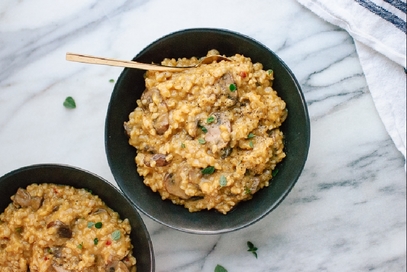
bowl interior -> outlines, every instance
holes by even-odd
[[[191,213],[182,206],[174,205],[168,201],[162,201],[159,194],[152,192],[150,188],[144,185],[136,170],[134,159],[136,155],[136,150],[128,144],[128,137],[124,132],[123,123],[128,120],[128,116],[136,107],[136,101],[141,95],[145,88],[143,75],[144,71],[133,69],[124,69],[117,82],[111,97],[106,119],[105,136],[105,144],[108,161],[112,172],[119,186],[134,205],[149,217],[165,225],[181,231],[200,234],[212,234],[233,231],[249,225],[263,217],[276,207],[289,192],[297,180],[304,166],[308,152],[310,136],[309,118],[306,105],[299,84],[289,69],[279,57],[260,43],[248,37],[230,31],[217,29],[188,29],[173,33],[154,42],[137,55],[134,60],[147,63],[154,62],[158,63],[165,58],[177,58],[181,57],[204,56],[210,49],[216,49],[222,54],[229,56],[238,53],[251,58],[253,62],[261,62],[265,69],[273,69],[275,77],[273,87],[282,99],[286,102],[289,114],[282,127],[285,137],[285,150],[288,156],[278,165],[279,172],[268,187],[257,192],[252,200],[238,204],[234,210],[225,215],[212,211],[203,211],[195,213]]]
[[[89,172],[75,168],[61,165],[34,165],[21,168],[7,174],[0,178],[0,211],[3,212],[6,207],[11,203],[10,197],[15,194],[18,188],[24,188],[33,183],[52,183],[72,186],[78,188],[86,188],[91,189],[93,194],[98,195],[107,205],[118,213],[122,219],[128,218],[132,228],[131,237],[134,248],[133,253],[137,260],[137,271],[154,271],[154,258],[152,244],[150,237],[144,224],[140,216],[126,198],[113,186],[99,177]]]

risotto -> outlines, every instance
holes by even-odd
[[[259,190],[269,185],[275,166],[285,158],[283,139],[283,134],[280,128],[287,115],[286,104],[272,87],[273,77],[273,70],[263,70],[262,63],[252,63],[250,58],[237,54],[230,57],[230,61],[213,62],[179,72],[163,72],[147,71],[145,75],[146,89],[137,103],[137,107],[129,116],[129,120],[123,124],[129,137],[129,143],[138,150],[135,160],[138,173],[144,177],[144,183],[154,191],[159,193],[163,199],[170,199],[173,203],[185,206],[191,212],[214,209],[225,214],[241,201],[249,200]],[[169,66],[188,66],[197,64],[200,60],[194,57],[190,59],[164,59],[161,64]],[[219,54],[216,50],[210,50],[207,56]]]
[[[50,184],[32,184],[25,189],[21,188],[11,197],[12,202],[0,216],[0,271],[4,272],[31,271],[54,271],[58,272],[81,271],[110,271],[135,272],[136,260],[132,254],[132,245],[129,236],[131,229],[128,219],[121,220],[118,214],[111,209],[97,196],[84,189],[77,189],[69,186]]]

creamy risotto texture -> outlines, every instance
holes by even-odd
[[[123,125],[129,136],[129,144],[138,149],[135,160],[139,174],[144,177],[144,183],[154,191],[159,193],[163,199],[170,199],[173,203],[185,206],[190,212],[213,209],[225,214],[241,201],[248,200],[259,190],[269,185],[274,168],[285,156],[283,149],[283,134],[280,128],[287,115],[286,104],[272,87],[273,70],[264,70],[261,63],[252,63],[250,58],[237,54],[230,57],[231,61],[214,62],[179,72],[160,72],[148,71],[145,76],[146,89],[137,103],[137,107],[129,116],[129,120]],[[190,59],[164,59],[161,64],[171,66],[190,66],[198,63],[199,59],[194,57]],[[207,55],[220,54],[215,50],[210,50]]]
[[[12,202],[0,216],[0,271],[7,272],[29,271],[33,272],[42,271],[68,272],[73,271],[110,271],[135,272],[136,260],[132,254],[132,245],[129,236],[131,229],[128,219],[121,220],[118,214],[111,209],[97,196],[84,189],[78,189],[68,186],[49,184],[33,184],[24,189],[20,188],[12,198]]]

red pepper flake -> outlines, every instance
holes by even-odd
[[[243,78],[245,78],[247,75],[248,74],[244,71],[242,71],[238,74]]]
[[[112,241],[111,240],[107,240],[106,243],[107,247],[108,246],[112,244]]]
[[[44,258],[45,262],[46,261],[49,259],[46,255]]]
[[[57,194],[58,194],[58,190],[55,188],[53,188],[54,193]]]

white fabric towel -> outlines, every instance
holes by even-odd
[[[406,160],[406,30],[406,18],[407,6],[405,0],[341,0],[337,1],[327,0],[296,0],[301,4],[325,20],[344,29],[353,37],[367,83],[380,117],[397,148]]]

